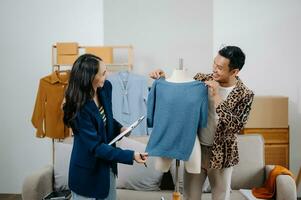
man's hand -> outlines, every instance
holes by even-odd
[[[209,94],[213,97],[218,94],[219,83],[215,81],[211,80],[213,81],[205,81],[205,84],[208,86]]]
[[[215,106],[216,108],[222,101],[222,100],[219,93],[219,83],[213,80],[211,81],[205,81],[205,83],[208,87],[209,93],[209,95],[213,98]]]
[[[153,71],[149,74],[150,78],[155,79],[159,79],[161,77],[165,77],[165,72],[163,70],[159,69]]]

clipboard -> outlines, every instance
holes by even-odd
[[[110,145],[114,144],[115,143],[123,137],[128,133],[138,126],[145,117],[146,116],[143,116],[141,117],[132,124],[124,131],[114,138],[109,144]]]

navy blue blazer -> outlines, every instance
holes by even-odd
[[[113,118],[111,98],[112,86],[109,81],[105,81],[104,86],[96,91],[99,99],[104,108],[107,120],[107,128],[105,128],[97,106],[93,100],[88,100],[77,114],[74,120],[74,123],[71,128],[72,128],[74,135],[74,140],[69,169],[69,179],[68,183],[71,190],[80,195],[92,198],[105,198],[108,196],[110,181],[110,168],[112,168],[114,173],[117,174],[117,163],[133,164],[133,160],[134,152],[130,150],[123,150],[114,146],[107,145],[114,137],[120,133],[121,125]]]

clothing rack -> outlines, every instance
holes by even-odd
[[[55,181],[55,175],[54,171],[55,161],[55,142],[64,142],[66,138],[62,139],[56,139],[52,138],[51,141],[52,139],[52,161],[53,169],[52,182],[54,183]],[[52,65],[52,73],[56,71],[57,70],[60,72],[66,72],[70,71],[70,70],[72,66],[66,66],[69,68],[62,70],[61,71],[60,65]],[[52,190],[55,191],[54,184],[52,185]],[[71,131],[70,129],[70,134],[68,138],[71,136]],[[55,68],[56,66],[57,68],[56,70]],[[63,100],[62,104],[64,102]]]
[[[64,142],[65,139],[56,139],[52,138],[52,164],[54,168],[55,160],[55,142]],[[69,67],[69,70],[68,68],[63,70],[61,70],[60,65],[54,65],[52,62],[52,73],[56,71],[57,70],[60,72],[66,72],[70,71],[71,67],[71,65],[66,67]],[[53,173],[53,183],[55,178],[54,175],[54,171]],[[52,60],[53,58],[53,53],[52,55]],[[53,189],[54,191],[54,187],[53,185]],[[56,68],[57,66],[57,69],[54,69]]]
[[[79,44],[78,48],[78,52],[79,52],[77,56],[81,55],[81,54],[85,53],[88,48],[112,48],[113,50],[113,56],[117,49],[118,50],[123,49],[127,50],[127,62],[118,63],[114,62],[114,58],[112,63],[106,63],[106,67],[107,66],[109,71],[116,71],[125,70],[132,71],[133,65],[133,46],[131,45],[122,45],[102,46],[80,46]],[[51,53],[52,53],[51,61],[53,69],[54,70],[56,69],[60,71],[61,70],[61,66],[72,66],[73,62],[71,62],[67,64],[58,64],[57,59],[57,46],[55,43],[53,46],[52,44],[52,49]]]

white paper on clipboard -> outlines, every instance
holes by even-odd
[[[110,142],[109,145],[111,145],[118,141],[119,140],[123,137],[128,133],[138,126],[145,117],[146,116],[143,116],[141,117],[132,124],[124,131],[121,133]]]

